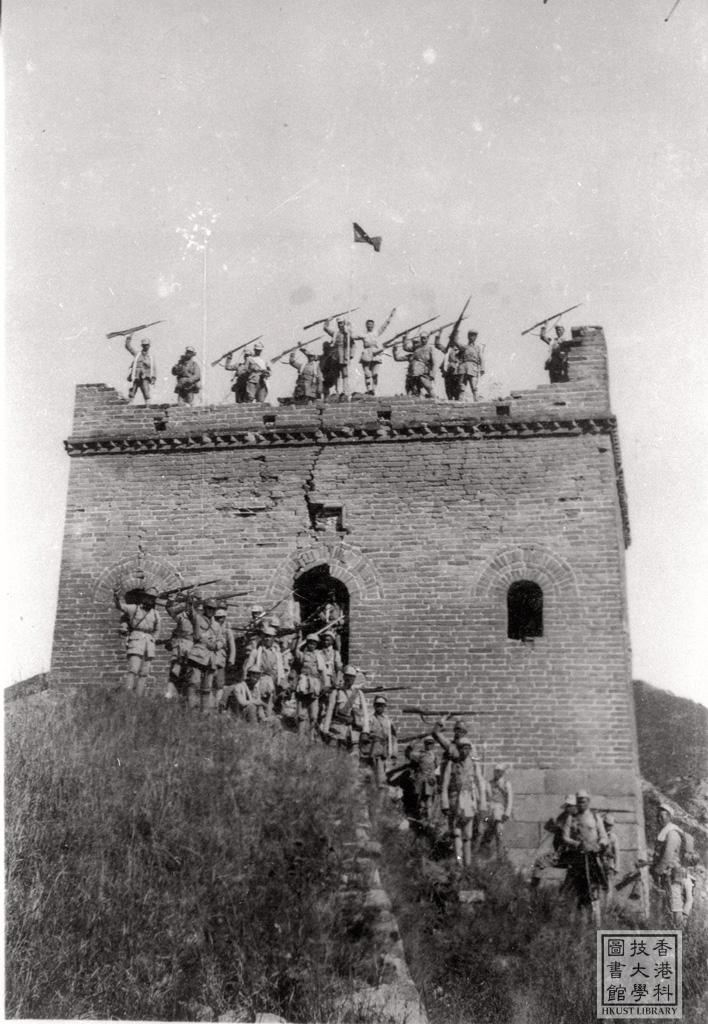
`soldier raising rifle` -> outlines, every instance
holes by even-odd
[[[366,394],[375,395],[378,382],[378,376],[384,350],[381,346],[380,337],[389,326],[396,312],[395,307],[380,327],[376,331],[374,320],[370,319],[366,321],[364,334],[353,339],[354,341],[361,340],[363,345],[359,360],[364,374]]]
[[[151,386],[155,385],[157,378],[157,367],[155,358],[150,349],[151,343],[150,338],[142,338],[141,343],[141,349],[139,353],[132,343],[133,334],[127,334],[125,338],[125,347],[133,357],[127,380],[131,383],[128,398],[132,401],[140,389],[146,405],[150,402],[151,394]]]
[[[423,395],[428,398],[432,398],[434,390],[434,362],[433,349],[429,342],[429,335],[428,331],[423,331],[417,336],[409,340],[405,335],[402,341],[395,344],[393,350],[393,357],[395,361],[408,363],[405,385],[406,394],[417,396]]]
[[[128,628],[126,649],[127,669],[125,687],[128,692],[135,692],[139,697],[144,694],[150,666],[155,654],[155,641],[159,633],[160,618],[155,606],[158,594],[155,588],[150,587],[145,590],[138,590],[138,602],[134,604],[125,602],[116,587],[113,592],[114,602],[125,618]]]
[[[294,351],[289,354],[289,364],[294,367],[298,374],[293,393],[293,401],[297,404],[312,404],[323,397],[323,377],[317,354],[309,350],[305,352],[306,360],[298,359],[298,353]]]

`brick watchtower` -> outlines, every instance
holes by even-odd
[[[569,349],[569,380],[475,405],[399,397],[307,406],[134,407],[105,384],[78,387],[73,432],[65,446],[72,460],[53,659],[53,676],[61,681],[119,681],[124,665],[110,596],[113,585],[153,584],[162,589],[200,578],[221,577],[248,594],[233,611],[233,621],[244,623],[251,601],[270,605],[294,589],[322,594],[329,587],[349,609],[348,658],[384,682],[411,687],[398,704],[407,703],[470,707],[485,713],[473,721],[490,760],[510,762],[517,804],[508,835],[516,857],[527,859],[539,840],[542,820],[557,813],[563,794],[582,785],[592,792],[595,806],[623,808],[617,829],[628,867],[644,844],[631,681],[624,570],[629,529],[615,419],[609,409],[606,343],[600,327],[574,328]],[[158,680],[167,674],[164,652],[155,662]]]

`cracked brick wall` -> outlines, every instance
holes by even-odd
[[[350,660],[389,684],[411,688],[390,701],[401,731],[418,731],[418,722],[396,714],[402,703],[471,707],[482,712],[474,727],[490,759],[510,761],[519,798],[509,840],[526,852],[540,839],[540,822],[556,812],[562,795],[581,783],[594,791],[597,805],[627,809],[618,830],[628,857],[641,847],[641,819],[624,582],[624,552],[628,526],[615,424],[608,407],[606,343],[599,327],[573,331],[569,381],[477,405],[385,397],[348,403],[274,409],[266,406],[133,407],[104,384],[79,387],[73,433],[66,446],[72,457],[52,672],[60,682],[119,682],[124,663],[110,591],[114,583],[146,580],[162,589],[195,579],[223,577],[231,589],[248,591],[232,618],[243,623],[250,602],[274,603],[310,568],[324,564],[350,591]],[[543,635],[530,642],[508,639],[506,595],[512,581],[535,581],[543,591]],[[319,531],[311,513],[315,507],[339,510],[327,529]],[[167,674],[166,654],[161,650],[154,667],[159,680]]]

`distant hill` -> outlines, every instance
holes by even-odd
[[[706,821],[708,816],[708,707],[637,680],[633,682],[638,735],[639,759],[642,777],[681,805],[700,821]]]

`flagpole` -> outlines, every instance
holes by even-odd
[[[203,379],[202,396],[202,403],[206,405],[205,400],[207,365],[206,346],[207,348],[207,328],[208,324],[207,317],[207,265],[208,243],[205,238],[203,253],[203,274],[202,289],[203,293],[202,297],[203,307],[202,342]]]

